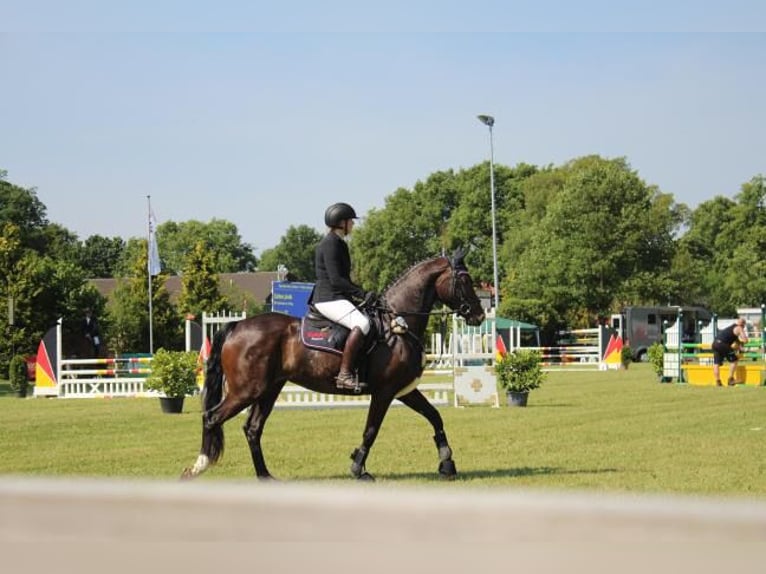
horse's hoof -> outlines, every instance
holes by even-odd
[[[276,482],[277,480],[272,475],[268,474],[264,475],[258,476],[257,477],[258,480],[264,482]]]
[[[438,470],[439,474],[442,479],[450,480],[454,480],[457,476],[457,472],[455,464],[453,460],[449,459],[440,462]]]
[[[179,478],[180,481],[189,481],[195,478],[195,476],[192,471],[192,469],[187,467],[183,470],[181,475]]]
[[[356,478],[360,481],[369,482],[374,482],[375,478],[369,473],[365,471]]]

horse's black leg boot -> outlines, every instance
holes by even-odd
[[[358,479],[371,481],[375,479],[365,470],[365,463],[369,452],[367,448],[362,445],[353,451],[351,455],[352,462],[351,467],[351,474]]]
[[[435,436],[433,437],[438,451],[440,461],[439,466],[439,473],[442,478],[453,479],[457,474],[456,466],[452,458],[452,452],[446,437],[446,433],[442,430],[436,432]]]

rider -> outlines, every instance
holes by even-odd
[[[353,208],[348,203],[335,203],[325,210],[325,223],[328,228],[328,232],[315,248],[315,268],[317,279],[312,299],[313,304],[327,318],[344,326],[351,330],[346,343],[336,384],[338,388],[359,390],[359,384],[353,371],[356,356],[361,348],[365,335],[370,331],[370,320],[352,301],[359,302],[373,296],[371,292],[366,292],[350,280],[351,262],[349,250],[345,239],[352,231],[357,216]]]

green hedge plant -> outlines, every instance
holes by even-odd
[[[648,359],[655,373],[660,380],[663,378],[664,362],[664,346],[659,342],[651,345],[647,350]]]
[[[541,355],[538,351],[519,349],[513,352],[506,353],[495,365],[495,370],[499,384],[506,392],[513,392],[524,393],[537,388],[544,382],[546,374],[541,369]]]
[[[29,385],[26,360],[24,356],[20,355],[15,355],[11,360],[9,366],[9,380],[12,390],[20,396],[26,396],[27,390]]]
[[[197,353],[192,352],[170,351],[160,348],[153,357],[151,364],[151,373],[147,378],[145,383],[146,389],[158,391],[169,397],[182,397],[197,391],[197,372],[198,368]]]

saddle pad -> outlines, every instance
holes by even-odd
[[[317,350],[342,355],[345,342],[350,331],[344,327],[331,322],[327,320],[316,320],[308,318],[304,316],[301,322],[301,340],[306,347]]]

